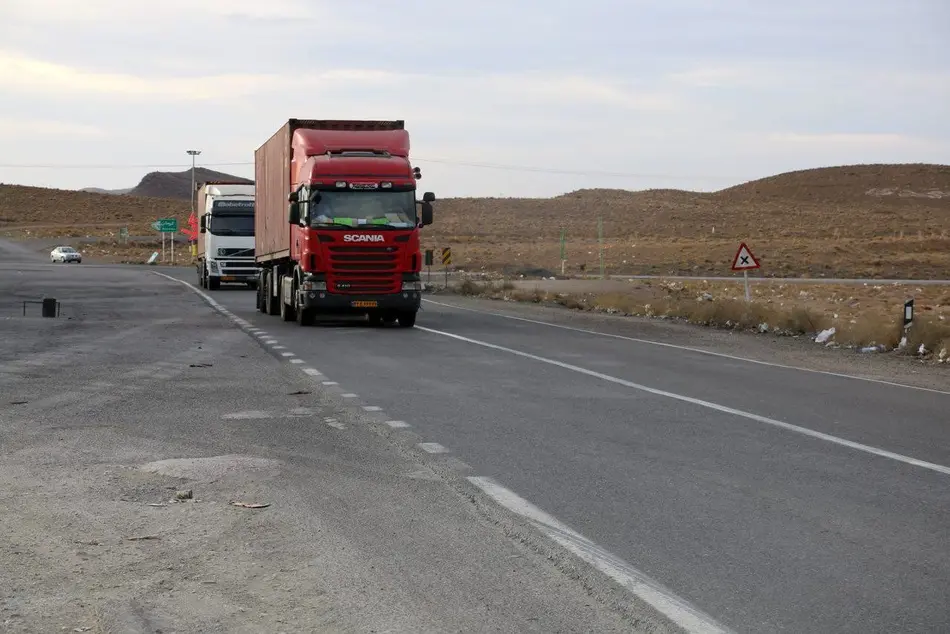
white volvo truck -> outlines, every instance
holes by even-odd
[[[199,184],[197,191],[197,214],[199,218],[199,236],[197,242],[197,270],[199,285],[210,290],[218,290],[221,283],[236,283],[245,284],[250,288],[256,288],[258,271],[255,262],[254,216],[255,204],[255,188],[254,184],[215,181]]]

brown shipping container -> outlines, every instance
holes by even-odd
[[[290,256],[290,226],[287,221],[288,215],[288,196],[291,190],[291,142],[294,131],[302,129],[355,130],[377,130],[404,129],[404,121],[312,120],[290,119],[260,147],[255,152],[255,242],[256,260],[261,263]]]

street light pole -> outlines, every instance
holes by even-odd
[[[196,208],[196,183],[195,168],[196,156],[201,154],[201,150],[187,150],[186,153],[192,157],[191,180],[191,192],[192,212],[197,219],[198,216]],[[194,253],[192,249],[192,256],[194,259]]]

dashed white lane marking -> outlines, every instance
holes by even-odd
[[[731,632],[708,615],[700,611],[671,591],[619,558],[574,531],[555,518],[488,477],[468,477],[467,479],[498,503],[513,512],[527,519],[551,539],[590,564],[668,617],[688,632],[699,634],[723,634]]]
[[[424,442],[417,445],[424,451],[431,454],[448,453],[449,451],[447,448],[438,443],[432,442]]]
[[[803,427],[708,401],[650,387],[630,381],[563,362],[514,349],[442,331],[416,326],[420,330],[544,363],[616,384],[707,408],[769,425],[849,448],[949,475],[950,467],[924,461]]]
[[[341,394],[342,398],[352,399],[353,398],[358,398],[358,395],[354,393],[343,393],[345,394]]]
[[[475,309],[424,299],[423,301],[440,306],[517,321],[586,334],[685,351],[777,368],[807,372],[898,387],[946,395],[950,395],[950,391],[941,390],[899,383],[885,380],[815,369],[776,363],[754,359],[686,346],[596,331],[509,315],[495,312]]]
[[[327,386],[335,386],[339,385],[338,382],[332,381],[324,381],[323,380],[322,385]]]
[[[222,418],[227,419],[260,419],[273,417],[270,413],[263,411],[255,411],[246,411],[227,414],[223,415]]]
[[[401,428],[406,428],[411,426],[404,421],[395,420],[385,421],[385,424],[392,428],[398,429]]]
[[[314,368],[303,368],[303,372],[311,376],[322,376],[321,372],[318,370]]]
[[[290,359],[290,363],[293,364],[303,364],[304,362],[304,360],[297,358],[293,358],[295,359]]]
[[[382,407],[376,406],[364,406],[363,409],[364,410],[368,412],[377,412],[382,411]]]
[[[282,351],[281,356],[286,357],[292,357],[296,356],[295,353],[289,352],[283,352]]]
[[[277,342],[270,344],[273,350],[282,350],[286,349],[286,346],[281,345]]]

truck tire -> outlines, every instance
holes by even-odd
[[[264,294],[264,290],[266,287],[266,276],[264,279],[260,279],[256,289],[256,307],[259,312],[264,313],[265,311]],[[259,278],[264,276],[260,274]]]
[[[286,303],[283,297],[282,280],[279,280],[278,286],[280,290],[278,301],[279,303],[279,312],[282,321],[287,322],[295,321],[296,317],[296,313],[295,306]],[[295,303],[296,303],[295,297],[290,300]]]
[[[272,279],[275,274],[273,269],[266,274],[267,275],[264,293],[265,301],[265,313],[271,316],[278,315],[280,310],[276,300],[271,293]]]
[[[405,311],[399,313],[397,318],[399,327],[406,328],[410,328],[414,327],[416,319],[417,313],[416,311]]]

